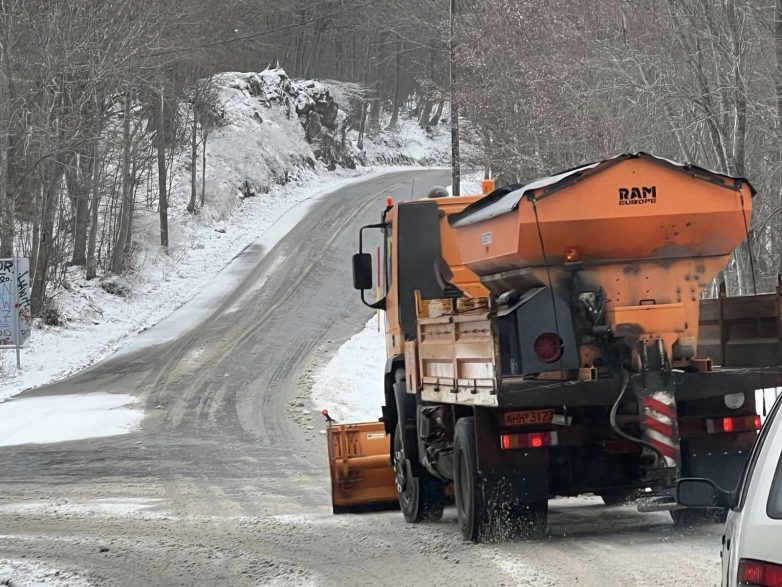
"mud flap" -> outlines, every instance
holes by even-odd
[[[512,495],[514,501],[521,503],[533,503],[547,500],[549,496],[549,450],[544,448],[525,450],[514,450],[502,451],[499,446],[499,432],[496,427],[491,410],[475,408],[476,449],[479,474],[488,481],[490,486],[497,487],[498,491]]]

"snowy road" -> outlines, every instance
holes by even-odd
[[[147,414],[139,429],[126,435],[58,443],[0,447],[0,569],[31,569],[28,584],[35,584],[37,573],[52,585],[339,585],[713,585],[718,583],[720,528],[678,530],[665,514],[637,514],[630,505],[607,508],[594,499],[560,500],[550,507],[551,535],[540,542],[479,546],[462,543],[451,510],[440,524],[405,525],[399,513],[333,517],[330,512],[324,441],[318,420],[310,413],[306,383],[311,367],[361,328],[370,314],[350,291],[349,255],[354,252],[357,227],[376,220],[385,195],[408,198],[414,177],[417,192],[448,179],[443,171],[404,171],[353,184],[314,205],[310,213],[250,270],[245,281],[200,326],[172,341],[117,356],[63,382],[25,394],[21,398],[96,392],[134,395]]]

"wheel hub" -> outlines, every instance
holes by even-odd
[[[408,477],[407,472],[407,460],[405,459],[403,451],[399,450],[394,453],[394,464],[396,487],[399,495],[403,495],[407,486],[407,481]]]

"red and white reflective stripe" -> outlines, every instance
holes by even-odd
[[[674,395],[667,392],[659,391],[642,398],[643,411],[641,420],[642,438],[657,449],[664,457],[666,466],[673,467],[677,465],[678,455],[678,434],[676,430],[676,407]]]

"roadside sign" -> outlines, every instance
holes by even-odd
[[[19,351],[30,337],[31,327],[29,260],[25,258],[0,259],[0,348],[6,349],[13,348],[17,350],[17,365],[19,365]]]

